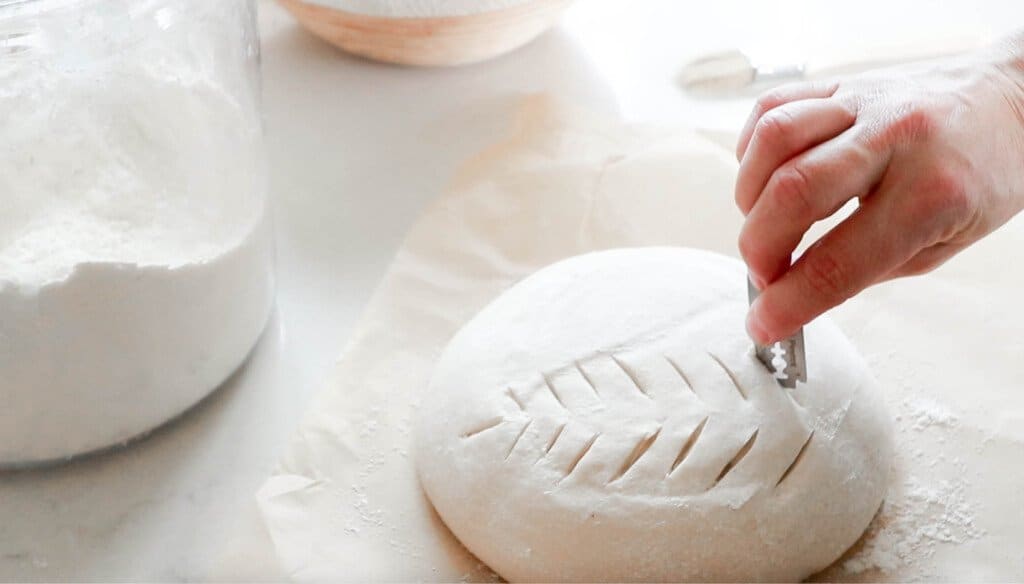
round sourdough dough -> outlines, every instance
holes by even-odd
[[[822,318],[805,328],[810,380],[793,391],[781,388],[755,357],[745,331],[745,272],[741,262],[705,251],[669,248],[610,250],[572,258],[537,272],[492,302],[455,336],[441,358],[418,411],[417,462],[421,482],[440,516],[466,547],[509,581],[800,580],[832,563],[861,536],[883,499],[892,455],[892,424],[865,364],[838,329]]]

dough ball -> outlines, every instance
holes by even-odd
[[[417,463],[422,485],[446,525],[471,552],[509,581],[643,581],[800,580],[830,565],[861,536],[884,498],[892,455],[892,424],[865,363],[837,328],[823,318],[805,328],[810,380],[792,391],[780,387],[754,355],[743,325],[747,307],[744,266],[734,259],[693,249],[648,248],[605,251],[571,258],[537,272],[489,304],[456,335],[441,357],[418,412]]]

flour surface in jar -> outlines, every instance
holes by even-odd
[[[0,5],[0,29],[12,32],[7,51],[0,51],[0,201],[0,404],[0,468],[53,461],[123,443],[177,416],[223,382],[244,360],[266,324],[273,298],[271,223],[268,214],[260,117],[249,68],[254,46],[246,28],[249,6],[242,0],[209,3],[192,0],[69,2]]]
[[[418,409],[417,464],[422,485],[443,520],[464,546],[509,581],[641,581],[800,580],[827,566],[858,540],[884,498],[892,455],[892,424],[866,365],[839,330],[823,318],[806,327],[809,381],[794,390],[781,388],[754,355],[743,325],[746,312],[745,270],[739,261],[697,249],[645,248],[604,251],[568,259],[535,273],[489,304],[454,337],[440,359]]]

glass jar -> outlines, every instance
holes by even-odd
[[[64,459],[123,443],[179,415],[222,383],[243,362],[265,327],[273,302],[273,242],[268,207],[260,107],[258,42],[254,6],[249,0],[0,0],[0,468]]]

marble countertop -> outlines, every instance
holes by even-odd
[[[125,580],[171,581],[204,579],[236,527],[238,514],[274,464],[347,337],[406,230],[423,206],[440,192],[457,163],[492,141],[507,120],[493,119],[491,103],[542,90],[597,109],[617,111],[628,119],[688,124],[728,132],[742,122],[751,99],[694,99],[679,90],[675,78],[686,61],[714,49],[740,47],[761,59],[796,60],[835,45],[861,45],[929,30],[1005,30],[1015,22],[1023,26],[1016,0],[950,1],[937,10],[926,0],[899,3],[871,0],[850,5],[799,0],[766,3],[586,0],[574,5],[560,26],[519,51],[487,63],[456,69],[411,69],[375,64],[342,54],[300,30],[277,4],[261,0],[265,105],[279,255],[279,294],[275,316],[246,366],[212,396],[182,418],[125,449],[42,470],[0,473],[0,581]]]

